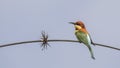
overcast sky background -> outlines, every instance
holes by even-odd
[[[74,29],[73,25],[72,25],[67,22],[74,22],[80,20],[84,22],[94,42],[105,44],[116,47],[120,48],[120,0],[0,0],[0,44],[5,44],[15,42],[31,40],[37,40],[41,38],[41,31],[46,31],[49,35],[49,39],[66,39],[77,40],[74,34]],[[0,48],[0,68],[120,68],[120,51],[115,50],[107,48],[96,46],[92,46],[96,60],[91,59],[89,52],[87,48],[87,47],[82,44],[76,43],[63,43],[65,42],[59,43],[55,42],[49,44],[52,46],[47,49],[49,50],[41,51],[40,45],[41,43],[22,44],[22,45],[6,47],[4,48]]]

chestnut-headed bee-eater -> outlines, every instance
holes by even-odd
[[[93,59],[95,59],[91,46],[90,46],[92,42],[92,40],[88,32],[85,27],[84,23],[80,21],[76,21],[78,22],[69,22],[75,26],[75,34],[80,43],[81,43],[85,44],[88,48],[90,52],[92,60]]]

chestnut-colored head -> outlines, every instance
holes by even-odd
[[[85,26],[83,22],[82,21],[78,21],[74,24],[76,25],[82,27],[80,28],[85,28]]]
[[[81,31],[87,33],[88,33],[83,22],[81,21],[76,21],[78,22],[73,23],[75,22],[69,22],[75,26],[75,30],[77,31],[74,32]]]
[[[78,22],[73,23],[75,22],[71,22],[69,23],[74,24],[76,30],[86,29],[85,28],[85,26],[82,21],[76,21]]]

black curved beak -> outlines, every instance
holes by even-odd
[[[71,24],[75,25],[75,23],[73,22],[68,22]]]

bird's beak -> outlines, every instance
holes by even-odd
[[[68,22],[71,24],[75,25],[75,23],[73,22]]]

